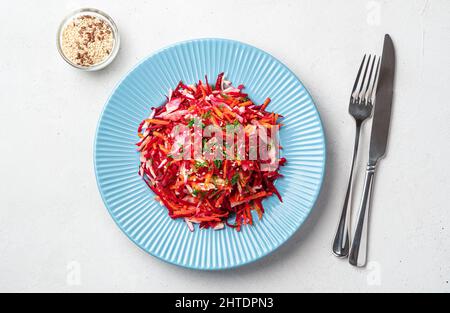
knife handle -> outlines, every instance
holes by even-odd
[[[354,234],[349,256],[349,263],[354,266],[360,267],[364,267],[366,265],[367,253],[368,231],[368,225],[370,204],[372,196],[373,184],[376,168],[376,163],[369,162],[366,169],[366,173],[364,186],[363,193],[357,219],[357,223]]]

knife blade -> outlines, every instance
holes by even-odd
[[[392,102],[393,98],[394,78],[396,65],[395,52],[393,42],[390,36],[386,34],[384,41],[383,51],[376,96],[376,102],[374,110],[374,115],[372,125],[369,154],[369,162],[375,164],[379,159],[385,155],[390,125]]]

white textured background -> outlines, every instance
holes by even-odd
[[[0,1],[0,291],[157,291],[161,292],[312,291],[443,291],[450,292],[450,207],[449,202],[450,106],[448,99],[450,84],[450,1],[446,0],[348,0],[236,1]],[[325,125],[328,142],[328,169],[325,184],[318,204],[304,227],[284,246],[258,263],[225,272],[199,272],[168,265],[146,254],[130,242],[115,225],[104,207],[95,182],[92,154],[95,129],[103,104],[120,78],[141,59],[155,50],[178,41],[199,37],[223,37],[247,42],[269,52],[286,64],[300,77],[315,99]],[[370,264],[366,270],[357,270],[331,255],[330,246],[345,191],[353,143],[353,121],[347,113],[348,97],[363,52],[380,52],[383,36],[387,31],[392,35],[397,49],[398,72],[388,157],[381,163],[376,181],[371,223]],[[86,6],[102,9],[116,19],[122,38],[121,50],[113,65],[98,73],[79,72],[66,65],[57,52],[55,40],[57,27],[62,18],[72,10]],[[362,146],[367,150],[369,130],[367,123]],[[361,170],[365,162],[365,156],[360,159]]]

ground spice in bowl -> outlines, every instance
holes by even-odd
[[[117,52],[118,47],[118,34],[114,24],[106,14],[97,10],[91,9],[83,9],[78,11],[72,16],[67,19],[60,28],[58,42],[59,40],[59,49],[62,55],[67,62],[75,67],[87,70],[94,70],[102,68],[109,64],[112,60]]]

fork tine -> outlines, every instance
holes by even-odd
[[[379,69],[380,65],[381,58],[379,56],[376,69],[374,74],[374,78],[371,84],[370,90],[368,93],[367,98],[372,102],[374,101],[374,97],[376,93],[378,82]],[[374,65],[375,63],[376,59],[375,61],[374,59]]]
[[[370,70],[368,78],[367,84],[365,87],[365,89],[361,97],[366,100],[366,104],[368,99],[371,93],[371,92],[368,91],[372,89],[371,88],[373,84],[374,79],[373,74],[374,69],[377,58],[377,57],[375,54],[371,63],[369,62],[367,67],[371,66],[370,67]]]
[[[365,94],[363,93],[362,93],[364,89],[365,83],[366,85],[367,72],[371,62],[372,56],[373,55],[369,55],[369,57],[367,63],[365,67],[363,78],[357,96],[358,94],[358,100],[361,100],[365,98]]]
[[[367,55],[365,54],[362,61],[356,78],[353,89],[352,90],[352,95],[353,97],[356,96],[355,93],[356,89],[357,89],[360,78],[361,73],[363,69]]]

